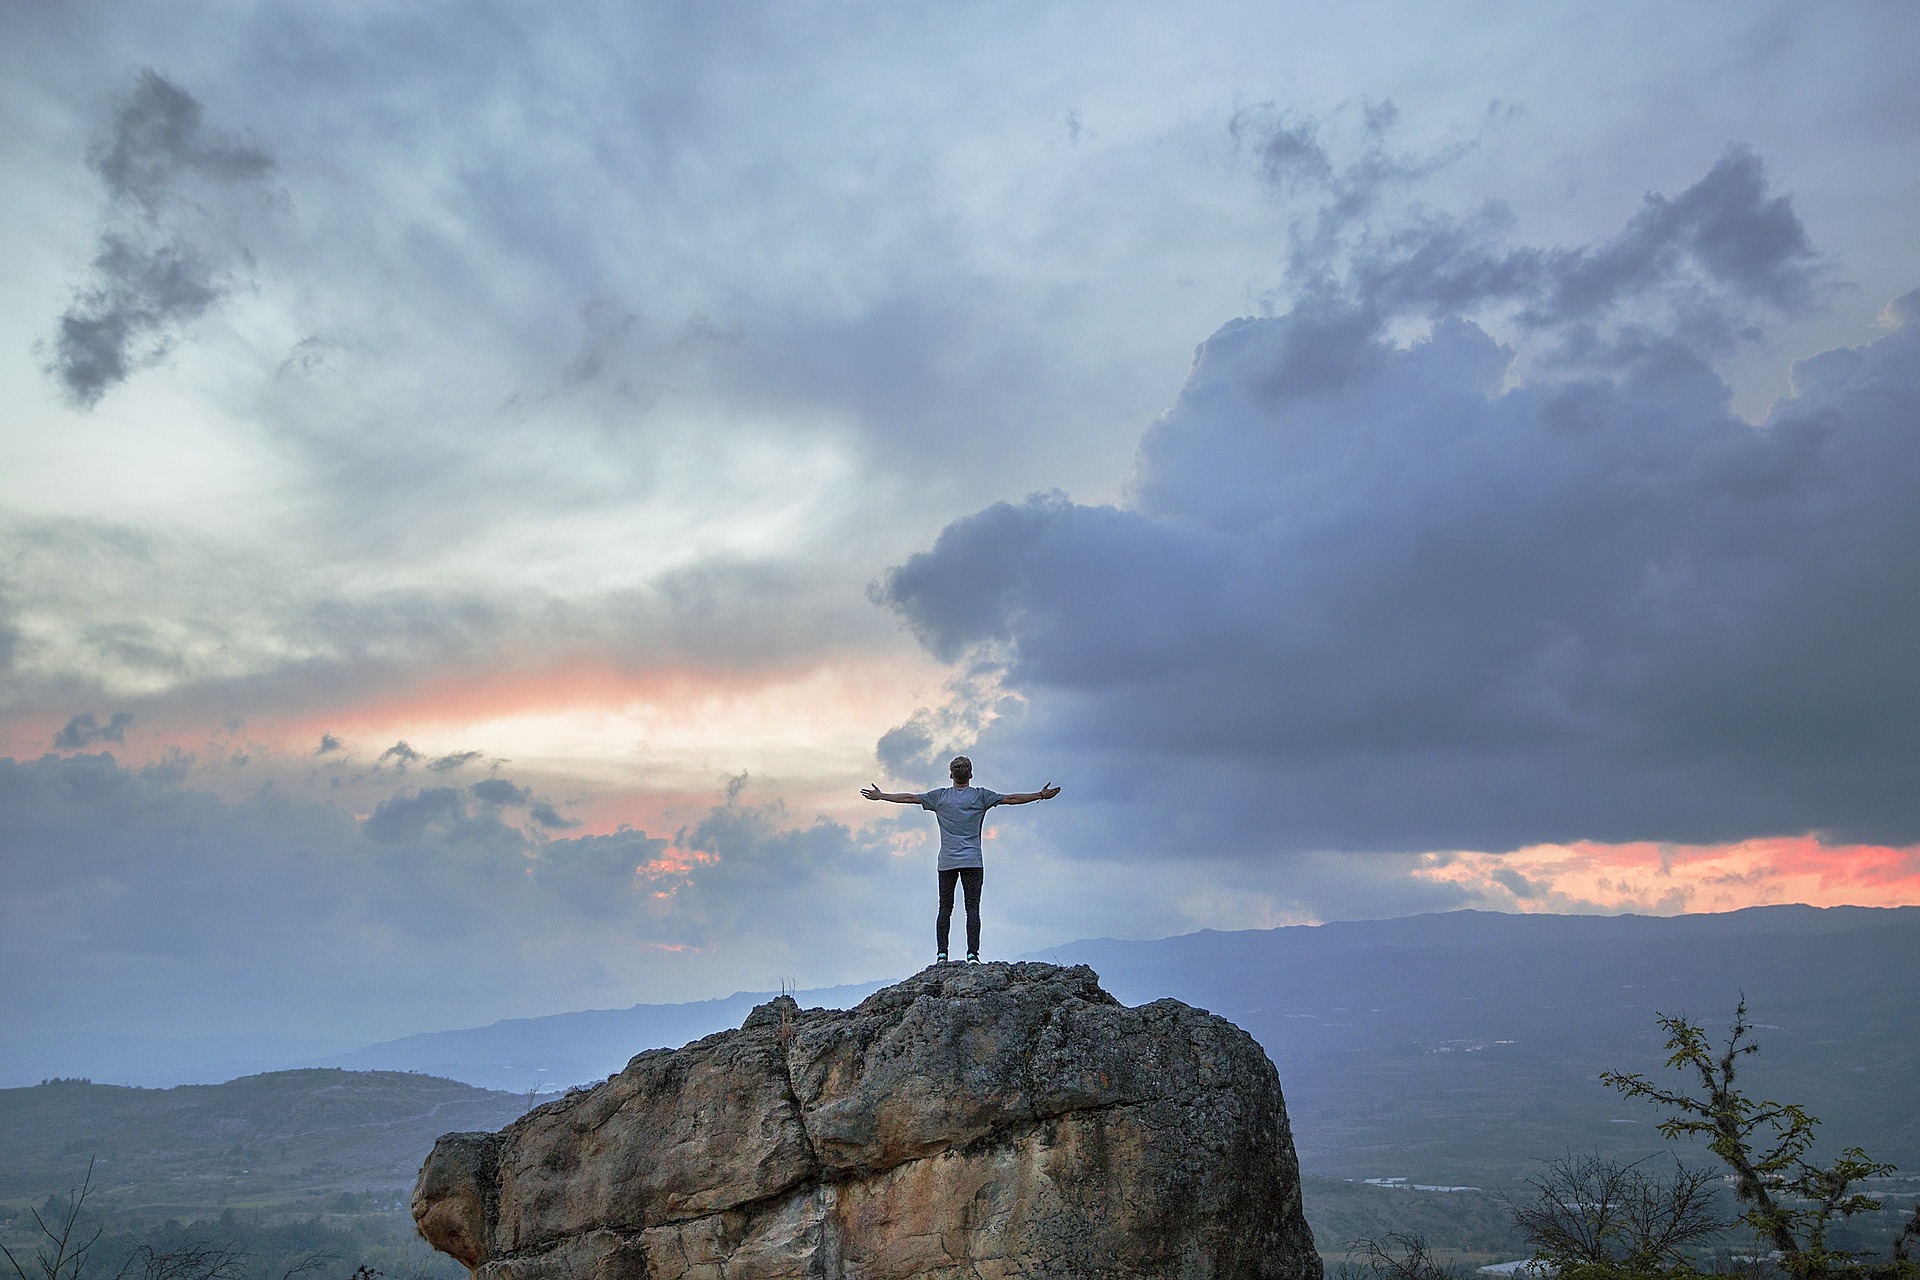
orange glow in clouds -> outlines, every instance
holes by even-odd
[[[578,663],[531,672],[469,673],[441,678],[401,693],[313,715],[284,728],[303,743],[325,731],[375,742],[393,733],[411,740],[451,736],[495,751],[512,751],[512,744],[475,743],[488,726],[573,726],[552,745],[565,754],[591,742],[582,736],[594,723],[616,721],[623,731],[635,726],[678,740],[713,741],[801,729],[817,730],[857,723],[870,735],[876,717],[912,711],[911,688],[936,688],[940,672],[926,663],[889,660],[742,673],[685,666],[631,670],[604,663]]]
[[[697,796],[703,809],[726,779],[744,772],[785,792],[849,793],[872,772],[877,737],[940,691],[941,669],[921,659],[869,659],[795,669],[742,673],[684,667],[638,671],[587,662],[537,672],[486,674],[443,679],[417,689],[273,726],[271,733],[291,752],[309,751],[322,733],[333,733],[364,761],[402,739],[428,758],[468,750],[509,762],[508,774],[572,796],[591,830],[609,830],[623,821],[655,831]]]
[[[226,711],[210,725],[204,707],[132,703],[124,739],[91,745],[134,767],[174,758],[193,762],[191,786],[236,798],[271,778],[279,786],[312,789],[363,817],[390,793],[426,786],[463,786],[494,773],[530,789],[575,825],[555,829],[575,835],[608,834],[626,826],[662,835],[707,813],[735,779],[748,775],[742,804],[784,800],[799,821],[820,813],[857,824],[870,816],[856,791],[876,775],[875,744],[885,730],[944,698],[948,671],[918,654],[855,656],[831,662],[744,671],[683,664],[637,668],[597,659],[533,668],[440,673],[403,689],[346,691],[331,705],[292,712]],[[35,758],[50,747],[64,720],[25,717],[0,723],[0,753]],[[339,744],[320,755],[323,734]],[[412,754],[386,755],[400,741]]]
[[[1432,854],[1414,874],[1421,879],[1460,885],[1518,911],[1629,911],[1658,914],[1731,910],[1769,904],[1893,906],[1920,903],[1920,848],[1823,844],[1812,836],[1753,839],[1724,845],[1678,845],[1655,843],[1538,845],[1504,855],[1474,853]]]
[[[670,845],[661,856],[635,868],[636,874],[655,878],[672,875],[684,876],[696,865],[716,861],[717,855],[703,850],[684,850]]]

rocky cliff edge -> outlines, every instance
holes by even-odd
[[[677,1049],[644,1052],[603,1084],[538,1108],[501,1132],[441,1137],[419,1176],[411,1207],[422,1237],[489,1280],[715,1280],[1056,1277],[1246,1277],[1320,1280],[1321,1266],[1303,1215],[1297,1164],[1277,1073],[1259,1045],[1230,1022],[1169,999],[1129,1009],[1101,989],[1091,968],[1025,963],[932,967],[846,1010],[803,1010],[786,997],[755,1008],[742,1026]]]

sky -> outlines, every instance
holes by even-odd
[[[932,819],[857,792],[932,788],[961,749],[989,788],[1063,792],[989,820],[986,953],[1001,958],[1088,936],[1145,937],[1459,909],[1681,913],[1760,904],[1920,903],[1920,90],[1920,9],[1901,3],[1174,5],[71,3],[0,2],[0,734],[0,1086],[64,1074],[156,1084],[296,1062],[383,1038],[520,1016],[886,978],[931,958]]]

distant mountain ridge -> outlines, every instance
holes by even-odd
[[[0,1200],[62,1192],[79,1185],[93,1160],[93,1186],[117,1209],[186,1216],[222,1205],[309,1200],[344,1191],[379,1190],[401,1199],[436,1137],[452,1129],[497,1129],[525,1112],[525,1097],[477,1089],[456,1081],[406,1073],[297,1070],[249,1076],[222,1084],[150,1089],[67,1080],[0,1091]]]
[[[1469,911],[1299,929],[1193,934],[1151,942],[1087,941],[1049,950],[1048,959],[1092,964],[1118,998],[1133,1002],[1169,993],[1233,1019],[1263,1043],[1281,1069],[1304,1168],[1341,1177],[1400,1176],[1437,1183],[1506,1184],[1564,1150],[1601,1150],[1628,1157],[1664,1150],[1651,1109],[1623,1101],[1596,1082],[1602,1069],[1661,1073],[1665,1056],[1656,1015],[1683,1012],[1721,1035],[1744,994],[1764,1049],[1744,1071],[1755,1094],[1801,1102],[1823,1119],[1827,1148],[1857,1143],[1909,1170],[1920,1165],[1920,1032],[1912,1015],[1911,973],[1920,972],[1920,908],[1774,906],[1678,917],[1511,915]]]
[[[739,992],[724,998],[681,1004],[637,1004],[625,1009],[593,1010],[499,1021],[482,1027],[419,1033],[314,1061],[310,1066],[348,1069],[410,1071],[460,1080],[480,1087],[520,1093],[557,1091],[598,1081],[620,1070],[633,1055],[650,1048],[675,1047],[720,1030],[737,1027],[751,1009],[779,992]],[[792,992],[803,1005],[849,1008],[885,984],[876,982]]]
[[[1632,1158],[1664,1150],[1651,1110],[1619,1099],[1595,1079],[1604,1068],[1660,1074],[1664,1057],[1656,1013],[1687,1012],[1719,1035],[1744,991],[1764,1049],[1743,1072],[1754,1095],[1801,1102],[1823,1119],[1827,1150],[1855,1143],[1911,1172],[1920,1167],[1920,1033],[1912,1013],[1912,974],[1920,971],[1920,909],[1772,907],[1688,917],[1573,917],[1470,912],[1259,931],[1204,932],[1151,941],[1090,940],[1048,949],[1032,958],[1094,966],[1108,991],[1135,1006],[1167,994],[1229,1018],[1259,1039],[1279,1067],[1303,1170],[1324,1179],[1393,1178],[1510,1192],[1548,1157],[1591,1149]],[[300,1070],[163,1090],[67,1082],[0,1091],[0,1200],[75,1185],[92,1154],[117,1203],[155,1209],[320,1196],[355,1187],[402,1191],[435,1136],[453,1129],[496,1129],[529,1106],[528,1089],[603,1079],[637,1053],[739,1025],[763,995],[744,993],[721,1000],[585,1012],[407,1037],[335,1059],[344,1070]],[[852,1006],[879,983],[797,993],[802,1004]],[[508,1084],[492,1092],[459,1081]]]
[[[1431,1184],[1506,1184],[1542,1157],[1582,1148],[1638,1155],[1662,1149],[1651,1112],[1621,1101],[1594,1081],[1603,1069],[1658,1071],[1663,1058],[1655,1015],[1681,1011],[1719,1028],[1745,992],[1766,1049],[1748,1070],[1756,1091],[1804,1103],[1827,1121],[1826,1134],[1911,1168],[1920,1165],[1920,1034],[1912,1024],[1909,974],[1920,971],[1920,908],[1774,907],[1676,917],[1519,915],[1471,911],[1265,930],[1197,933],[1150,941],[1088,940],[1045,949],[1023,958],[1093,965],[1107,989],[1131,1005],[1170,995],[1228,1017],[1258,1038],[1280,1067],[1304,1168],[1337,1177],[1407,1176]],[[771,993],[741,994],[721,1000],[519,1019],[482,1028],[412,1036],[326,1060],[327,1065],[421,1071],[517,1092],[602,1079],[643,1049],[676,1045],[734,1025]],[[881,983],[796,993],[802,1003],[849,1007]]]

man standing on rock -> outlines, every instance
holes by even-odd
[[[968,963],[979,963],[981,885],[983,880],[982,827],[986,812],[997,805],[1025,804],[1058,796],[1061,788],[1048,784],[1036,792],[1007,795],[970,785],[974,765],[964,754],[950,761],[950,774],[954,785],[920,793],[885,793],[873,784],[860,792],[868,800],[919,805],[935,813],[941,835],[938,861],[939,907],[936,924],[937,964],[947,961],[956,880],[963,886],[967,916]]]

